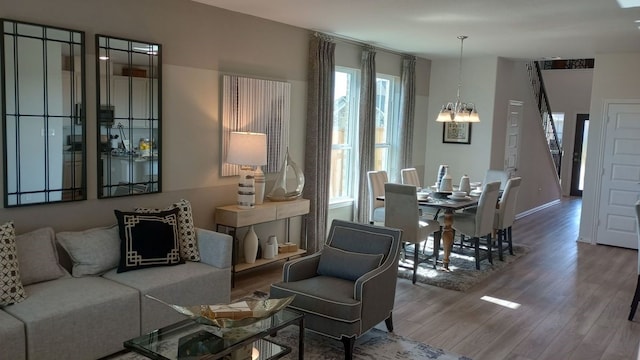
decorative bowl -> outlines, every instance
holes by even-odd
[[[148,298],[159,302],[170,307],[176,311],[191,318],[197,322],[202,324],[216,326],[222,328],[230,328],[246,326],[268,317],[283,309],[293,301],[294,296],[278,299],[248,299],[229,304],[213,305],[205,305],[183,306],[169,304],[161,300],[149,295],[144,295]]]

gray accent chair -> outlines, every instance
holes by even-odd
[[[270,298],[281,298],[296,295],[289,307],[305,314],[305,328],[331,338],[342,340],[345,350],[345,359],[351,359],[356,338],[384,320],[389,331],[393,331],[392,316],[396,287],[401,238],[401,230],[369,225],[333,220],[325,246],[321,252],[285,263],[283,270],[283,281],[271,285]]]

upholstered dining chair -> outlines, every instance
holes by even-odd
[[[515,177],[507,180],[505,188],[497,208],[494,223],[494,228],[496,231],[499,259],[504,261],[503,252],[503,241],[507,241],[507,248],[510,254],[513,255],[512,226],[515,220],[515,207],[521,182],[521,177]]]
[[[384,223],[385,217],[385,202],[376,198],[383,195],[384,195],[384,184],[388,182],[387,171],[370,171],[367,173],[368,177],[369,210],[369,223],[374,224],[378,223],[380,224]]]
[[[420,188],[421,186],[418,174],[416,169],[414,168],[404,168],[406,169],[401,169],[401,180],[402,184],[411,185],[416,186],[414,187]]]
[[[633,320],[635,314],[640,300],[640,250],[639,249],[638,259],[638,277],[637,284],[633,299],[631,304],[631,308],[630,313],[628,319],[629,321]],[[640,200],[635,203],[636,221],[636,231],[638,235],[638,250],[640,247]]]
[[[506,171],[497,169],[488,169],[485,174],[485,176],[482,185],[492,182],[497,181],[501,182],[500,183],[500,190],[504,190],[508,179],[509,179],[509,175]]]
[[[364,224],[333,220],[324,248],[319,252],[312,255],[286,262],[283,269],[283,281],[271,285],[270,294],[271,298],[281,298],[296,295],[289,307],[304,313],[304,328],[342,341],[345,349],[345,359],[351,359],[356,338],[384,320],[389,331],[393,331],[392,312],[394,305],[402,230]]]
[[[453,220],[452,227],[456,232],[461,234],[461,241],[464,242],[464,237],[469,235],[471,244],[475,251],[475,261],[476,269],[480,270],[480,250],[484,250],[487,252],[487,259],[493,265],[492,248],[492,233],[494,229],[494,222],[496,211],[496,206],[499,194],[500,186],[500,182],[497,181],[484,184],[484,187],[479,199],[477,207],[474,212],[458,212],[453,214]],[[482,249],[480,248],[480,242],[481,237],[487,240]],[[439,220],[444,218],[440,217]]]
[[[415,284],[417,277],[417,270],[420,263],[419,248],[420,243],[427,241],[430,234],[433,234],[434,242],[433,250],[434,269],[437,263],[441,237],[441,229],[439,221],[421,218],[416,193],[416,186],[410,185],[387,183],[385,186],[385,227],[401,229],[403,233],[402,239],[403,243],[410,243],[414,245],[413,256],[413,270],[412,283]]]

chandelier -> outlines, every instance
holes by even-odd
[[[465,35],[461,35],[457,37],[461,41],[460,49],[459,68],[458,70],[459,74],[457,89],[457,96],[455,102],[449,102],[445,105],[443,105],[438,115],[437,122],[480,122],[479,116],[473,103],[469,103],[461,102],[460,97],[460,93],[462,82],[462,65],[463,41],[469,37]]]

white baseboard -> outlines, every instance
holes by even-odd
[[[545,209],[554,205],[556,205],[560,203],[560,199],[558,199],[528,210],[518,214],[515,215],[516,220],[532,214]]]

